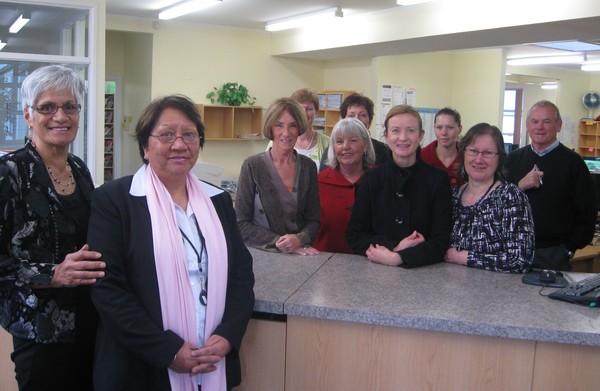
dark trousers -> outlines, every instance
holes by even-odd
[[[536,249],[532,268],[537,269],[546,269],[558,271],[568,271],[572,270],[572,265],[570,257],[569,257],[567,248],[563,244],[554,246]]]
[[[15,365],[16,378],[20,391],[93,391],[92,378],[93,349],[87,349],[79,344],[42,344],[29,340],[13,337],[14,352],[10,356]]]

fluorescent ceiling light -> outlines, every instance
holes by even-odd
[[[600,45],[596,44],[578,41],[563,41],[551,42],[531,43],[526,45],[529,45],[554,49],[570,51],[578,52],[593,51],[600,51]]]
[[[168,8],[163,11],[159,13],[159,19],[166,20],[171,19],[207,8],[214,5],[222,2],[222,0],[190,0],[178,4],[172,7]]]
[[[7,43],[6,42],[2,42],[2,40],[0,40],[0,51],[5,47]]]
[[[584,64],[581,66],[581,70],[584,71],[600,71],[600,63],[592,63],[590,64]]]
[[[547,90],[552,90],[557,89],[558,85],[558,83],[556,82],[544,82],[542,83],[541,84],[541,88]]]
[[[544,56],[532,57],[512,58],[507,60],[507,65],[536,65],[559,64],[566,64],[581,63],[585,61],[584,55],[565,55],[561,56]]]
[[[403,6],[415,5],[420,4],[429,3],[434,1],[436,0],[397,0],[397,4]]]
[[[328,9],[306,14],[300,15],[271,22],[268,22],[264,28],[268,31],[278,31],[300,27],[316,23],[329,23],[337,19],[343,17],[343,13],[340,7],[335,7]]]
[[[11,33],[15,33],[19,32],[22,27],[30,20],[30,15],[25,13],[20,15],[17,19],[11,26],[9,29],[10,34]]]

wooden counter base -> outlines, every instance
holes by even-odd
[[[560,391],[571,389],[587,390],[596,389],[600,381],[600,347],[583,346],[402,328],[289,316],[287,323],[287,337],[283,323],[253,320],[242,345],[243,383],[236,390],[336,391],[359,390],[393,391],[406,390],[505,390]],[[285,387],[281,386],[280,380],[285,367]],[[260,372],[251,374],[252,368]],[[285,358],[280,357],[285,350]]]

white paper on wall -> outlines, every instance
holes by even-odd
[[[412,88],[410,88],[406,90],[406,104],[410,105],[411,106],[416,107],[417,98],[416,97],[416,89]]]
[[[381,90],[381,105],[389,105],[393,104],[392,87],[391,85],[382,85]]]
[[[393,89],[393,105],[406,104],[406,91],[404,87],[398,86],[393,86],[392,91]]]

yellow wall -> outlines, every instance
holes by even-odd
[[[297,88],[307,87],[316,90],[356,90],[369,96],[377,103],[380,98],[379,89],[383,83],[417,89],[417,106],[437,108],[449,105],[461,111],[465,128],[482,121],[500,125],[504,84],[505,62],[502,50],[496,49],[366,57],[321,61],[272,56],[272,40],[267,32],[218,28],[174,22],[160,22],[156,29],[152,21],[113,17],[109,16],[106,25],[113,30],[133,31],[150,33],[154,39],[151,57],[136,64],[134,69],[151,73],[151,97],[173,93],[183,93],[200,103],[209,103],[205,96],[212,88],[228,81],[237,81],[247,86],[257,99],[256,104],[265,107],[276,98],[288,95]],[[577,120],[585,114],[579,99],[585,90],[598,89],[600,76],[570,71],[545,71],[544,77],[555,77],[561,81],[561,89],[556,94],[556,101],[565,115]],[[224,167],[224,177],[238,178],[240,165],[246,157],[264,150],[266,141],[236,142],[208,141],[199,159]],[[124,160],[133,159],[133,163],[123,164],[130,170],[139,166],[139,157],[136,149],[132,156],[124,156]],[[371,130],[376,138],[381,134],[381,121],[377,116]],[[128,113],[136,122],[141,107],[137,107]],[[520,70],[529,74],[539,73],[539,69]],[[107,52],[107,61],[111,63],[111,53]],[[531,104],[527,100],[525,109]]]
[[[149,21],[109,16],[108,28],[112,30],[151,33],[153,38],[153,47],[151,57],[146,59],[145,64],[138,61],[136,67],[142,72],[151,72],[151,99],[165,94],[182,93],[199,103],[211,103],[204,97],[215,86],[221,86],[224,82],[235,81],[244,84],[257,99],[255,104],[266,108],[272,101],[282,96],[288,96],[296,89],[306,87],[321,91],[324,84],[324,63],[319,61],[274,57],[270,55],[270,36],[267,32],[217,28],[174,22],[160,22],[157,28]],[[242,162],[246,157],[264,150],[267,143],[262,141],[238,142],[207,141],[200,159],[223,167],[225,177],[237,179]],[[133,173],[141,163],[137,150],[129,156],[124,156],[124,175]],[[138,107],[125,114],[131,115],[135,124],[142,107]],[[118,41],[112,48],[119,51],[124,44]],[[119,52],[114,61],[119,61],[124,55]],[[128,34],[113,37],[121,41]],[[108,64],[112,61],[110,52],[107,57]]]

